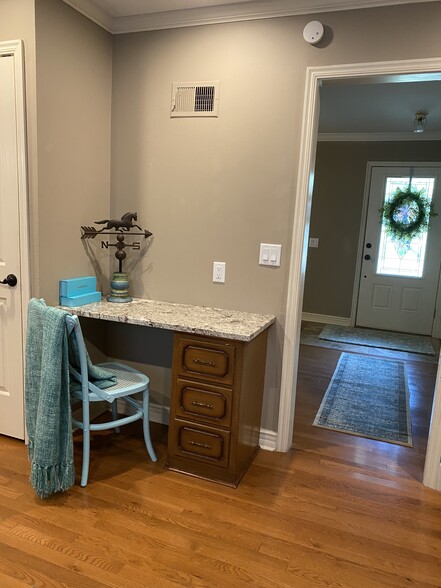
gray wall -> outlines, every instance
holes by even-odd
[[[303,306],[303,312],[341,317],[350,317],[357,256],[357,252],[366,176],[366,169],[368,161],[413,162],[432,162],[441,161],[441,141],[410,141],[408,142],[322,142],[318,144],[317,153],[310,230],[310,237],[319,237],[319,248],[309,248],[308,253]]]
[[[101,28],[60,0],[37,0],[36,5],[36,54],[38,142],[38,228],[40,249],[38,266],[39,292],[49,303],[58,303],[58,281],[64,278],[93,274],[95,269],[80,238],[80,226],[108,216],[110,205],[110,164],[112,56],[112,36]]]

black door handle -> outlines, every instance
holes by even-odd
[[[371,248],[372,246],[373,245],[369,242],[367,243],[366,244],[366,248]]]
[[[9,274],[5,279],[0,282],[2,284],[6,284],[11,287],[15,287],[16,286],[18,281],[16,276],[13,274]]]
[[[372,257],[368,254],[367,253],[364,257],[365,260],[370,260],[371,258]]]

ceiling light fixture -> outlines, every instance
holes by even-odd
[[[423,133],[425,129],[427,118],[428,113],[424,111],[419,111],[415,113],[414,126],[414,133]]]

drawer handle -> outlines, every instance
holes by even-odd
[[[194,363],[206,366],[215,367],[215,363],[211,361],[207,361],[196,358],[196,359],[192,360],[194,361]]]
[[[212,409],[213,407],[213,405],[206,403],[196,401],[192,401],[192,405],[205,408]]]
[[[194,446],[206,449],[211,449],[211,446],[207,444],[200,443],[193,441],[189,441],[189,444]]]

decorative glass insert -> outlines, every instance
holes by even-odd
[[[427,230],[421,235],[405,242],[395,240],[386,234],[384,223],[382,223],[376,274],[386,275],[421,278],[423,275],[427,241]],[[410,177],[388,177],[386,181],[384,202],[389,202],[397,189],[408,189]],[[431,201],[434,189],[435,178],[412,178],[411,188],[418,190],[424,190],[424,195]],[[401,215],[404,223],[411,222],[415,211],[411,205],[396,212]]]

